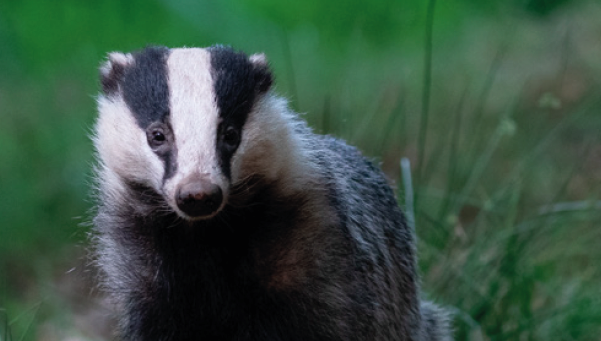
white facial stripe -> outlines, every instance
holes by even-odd
[[[174,178],[167,181],[166,186],[170,192],[183,178],[194,174],[198,174],[223,187],[223,177],[219,168],[218,157],[216,150],[216,131],[219,121],[219,116],[212,83],[210,53],[203,49],[173,49],[170,54],[167,61],[167,66],[170,91],[170,107],[171,123],[177,148],[177,170]]]

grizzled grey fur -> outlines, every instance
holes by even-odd
[[[434,341],[451,340],[445,313],[429,302],[420,302],[414,238],[383,174],[354,148],[333,137],[316,135],[270,89],[272,77],[263,55],[248,56],[220,46],[203,49],[182,49],[150,48],[131,54],[113,53],[101,70],[103,92],[99,98],[99,115],[94,140],[97,151],[97,213],[93,223],[96,261],[102,271],[102,284],[119,308],[121,338],[125,340],[306,340]]]

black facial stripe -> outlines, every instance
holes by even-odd
[[[215,47],[210,49],[212,73],[215,93],[217,102],[222,119],[229,121],[239,128],[243,125],[250,110],[253,104],[255,95],[255,86],[254,71],[252,65],[244,53],[238,53],[231,49],[223,47]]]
[[[243,134],[243,126],[255,102],[257,95],[268,90],[271,83],[271,74],[266,66],[252,64],[247,55],[222,46],[209,47],[214,91],[221,121],[218,130],[216,145],[221,167],[224,174],[230,179],[231,171],[230,161],[236,148],[233,149],[223,141],[223,135],[228,127],[233,127]]]
[[[134,115],[138,124],[143,130],[152,123],[157,121],[166,122],[166,117],[169,113],[169,97],[168,80],[166,62],[169,51],[166,47],[149,47],[134,54],[134,58],[135,62],[125,71],[123,82],[123,97],[126,103]]]
[[[123,97],[125,102],[134,116],[139,127],[145,131],[152,123],[160,122],[170,125],[168,73],[166,64],[170,49],[163,47],[148,47],[134,54],[134,63],[126,68],[122,81]],[[172,135],[171,140],[171,147],[157,154],[163,161],[165,170],[163,182],[176,173],[176,151],[174,140]]]
[[[173,145],[173,147],[170,152],[162,156],[163,162],[164,162],[165,170],[163,178],[163,183],[174,175],[177,169],[176,157],[177,155],[177,149],[175,145]]]

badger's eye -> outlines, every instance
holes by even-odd
[[[225,131],[223,136],[223,140],[227,145],[231,147],[235,147],[239,144],[240,140],[240,134],[238,130],[236,128],[232,127],[228,127]]]
[[[161,125],[156,125],[158,126],[150,127],[147,132],[147,137],[149,145],[153,148],[157,148],[161,146],[167,142],[167,131],[165,127]]]
[[[153,142],[157,143],[161,143],[165,141],[166,139],[166,138],[162,131],[156,130],[151,132]]]

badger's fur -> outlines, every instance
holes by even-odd
[[[216,46],[208,48],[169,49],[154,46],[132,54],[112,53],[101,69],[102,94],[98,97],[99,115],[95,128],[94,142],[97,153],[97,212],[94,222],[95,258],[104,273],[102,280],[121,312],[121,336],[125,340],[449,340],[444,314],[432,304],[420,303],[413,236],[382,173],[352,147],[332,137],[316,135],[287,107],[287,103],[270,91],[272,76],[263,55],[246,56],[229,48]]]

